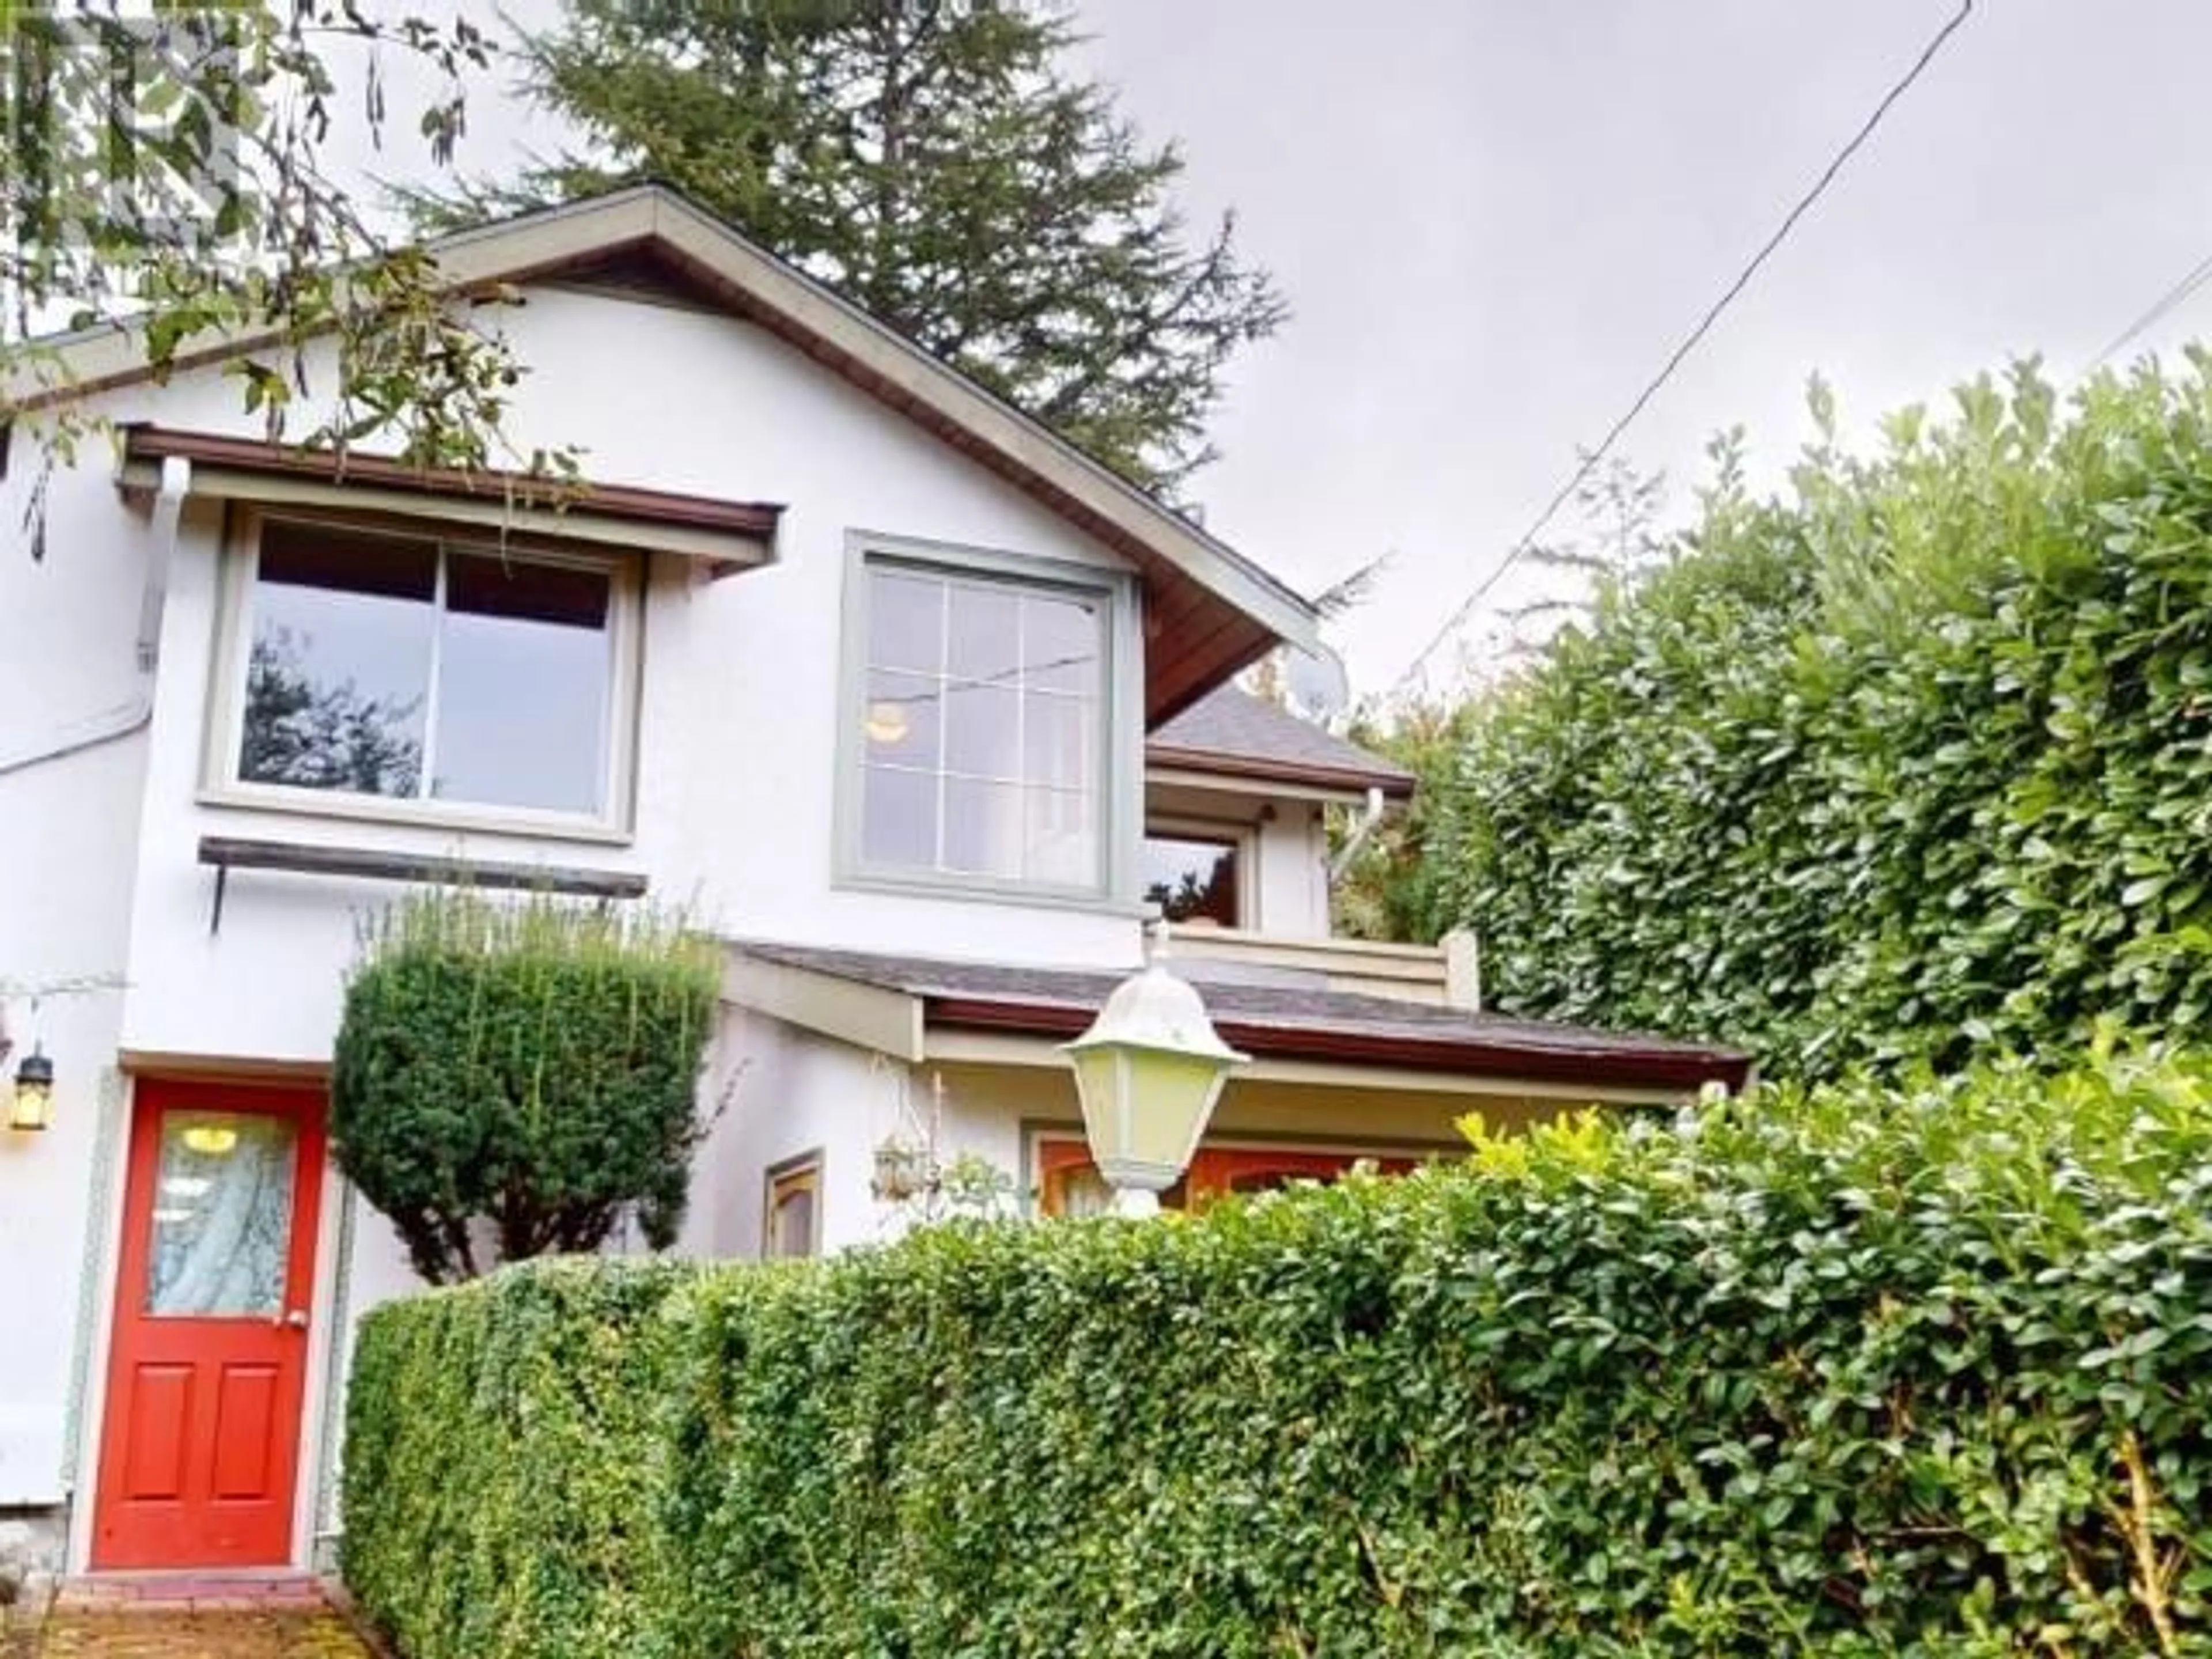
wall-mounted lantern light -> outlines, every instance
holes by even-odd
[[[52,1060],[44,1054],[42,1048],[34,1045],[33,1051],[19,1062],[15,1076],[7,1125],[13,1131],[25,1133],[44,1132],[51,1126],[54,1069]]]
[[[33,1041],[31,1052],[20,1058],[11,1080],[0,1080],[0,1117],[8,1131],[21,1133],[43,1133],[52,1125],[56,1067],[40,1042]],[[112,975],[100,975],[52,980],[27,985],[0,979],[0,1067],[15,1050],[7,1029],[7,1003],[18,996],[27,1000],[30,1031],[37,1033],[42,998],[92,994],[118,988],[123,981]]]
[[[1115,1192],[1116,1209],[1125,1215],[1146,1216],[1158,1212],[1158,1194],[1182,1178],[1231,1071],[1249,1059],[1225,1044],[1214,1029],[1197,990],[1164,965],[1165,924],[1158,922],[1147,931],[1146,966],[1115,988],[1088,1031],[1063,1048],[1074,1068],[1089,1148],[1099,1173]]]

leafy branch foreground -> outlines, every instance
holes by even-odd
[[[1524,1140],[1483,1142],[1462,1166],[1235,1204],[1190,1223],[947,1228],[823,1263],[696,1268],[555,1262],[378,1310],[367,1321],[349,1403],[344,1569],[355,1592],[413,1659],[608,1655],[2191,1655],[2211,1652],[2212,1064],[2100,1058],[2056,1082],[2011,1069],[1887,1091],[1861,1084],[1716,1107],[1674,1128],[1583,1122]]]
[[[69,6],[0,3],[0,101],[10,141],[0,149],[0,420],[21,420],[41,449],[41,471],[70,461],[109,416],[82,400],[77,351],[124,341],[156,382],[205,353],[249,344],[223,362],[244,410],[264,418],[269,435],[339,450],[371,439],[422,465],[483,468],[506,457],[561,479],[573,469],[566,454],[515,454],[501,431],[521,369],[506,340],[476,313],[514,296],[501,290],[456,303],[429,252],[398,241],[347,185],[337,161],[348,138],[382,147],[411,125],[434,173],[449,167],[466,125],[466,93],[494,67],[497,46],[462,9],[438,16],[345,0],[157,6],[84,0]],[[27,541],[34,558],[45,553],[44,483],[30,493]],[[392,85],[412,77],[428,86],[394,112]]]

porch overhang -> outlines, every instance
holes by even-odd
[[[1366,1087],[1525,1093],[1579,1101],[1668,1104],[1687,1101],[1710,1084],[1741,1091],[1753,1072],[1750,1056],[1717,1047],[1564,1026],[1301,985],[1243,983],[1198,977],[1205,964],[1190,963],[1223,1040],[1254,1057],[1253,1078]],[[1025,969],[753,942],[735,943],[725,988],[729,1000],[790,1024],[911,1063],[1059,1064],[1056,1045],[1080,1034],[1127,969]]]
[[[1148,744],[1145,775],[1147,787],[1178,791],[1214,798],[1249,811],[1257,804],[1291,800],[1355,808],[1366,800],[1370,786],[1356,781],[1318,777],[1310,771],[1285,768],[1264,775],[1255,770],[1218,764],[1210,757],[1193,761]],[[1386,805],[1402,806],[1410,792],[1384,791]]]
[[[918,1063],[927,1058],[924,1000],[900,989],[853,981],[799,965],[783,963],[741,951],[733,952],[724,974],[723,1000],[794,1026],[908,1063]]]
[[[1393,1095],[1504,1097],[1573,1104],[1653,1108],[1682,1106],[1696,1099],[1697,1088],[1609,1084],[1516,1075],[1492,1070],[1462,1071],[1436,1066],[1329,1060],[1255,1055],[1235,1073],[1236,1083]],[[921,1064],[1030,1070],[1070,1077],[1060,1037],[940,1026],[927,1030]]]
[[[1302,794],[1333,802],[1356,802],[1375,789],[1394,801],[1403,802],[1413,794],[1413,781],[1391,775],[1332,769],[1293,762],[1271,762],[1252,757],[1194,752],[1153,742],[1146,745],[1147,781],[1192,787],[1221,789],[1225,786],[1251,785],[1251,793],[1268,799]]]
[[[158,489],[167,463],[185,464],[185,496],[329,511],[469,527],[493,535],[663,553],[699,562],[709,577],[720,577],[773,562],[781,506],[711,498],[585,479],[571,480],[517,471],[422,467],[383,456],[289,446],[220,434],[140,424],[124,428],[118,484],[126,491]]]

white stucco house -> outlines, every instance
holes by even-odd
[[[1252,1063],[1231,1084],[1180,1200],[1450,1149],[1460,1114],[1517,1119],[1583,1102],[1671,1103],[1746,1075],[1743,1058],[1721,1050],[1531,1024],[1481,1012],[1471,949],[1365,945],[1329,938],[1325,814],[1383,810],[1411,788],[1403,774],[1230,685],[1279,642],[1311,641],[1310,608],[1255,565],[675,196],[641,188],[454,237],[436,250],[457,291],[520,284],[501,320],[527,369],[510,422],[518,447],[576,447],[591,487],[558,514],[511,499],[506,483],[270,443],[212,349],[157,386],[121,334],[64,341],[73,398],[115,425],[50,477],[20,404],[0,484],[0,985],[12,1068],[36,1048],[55,1072],[51,1125],[0,1133],[0,1516],[32,1519],[65,1571],[306,1565],[331,1528],[338,1407],[356,1316],[412,1284],[394,1236],[326,1164],[321,1093],[359,921],[408,884],[451,878],[683,902],[729,941],[725,1004],[702,1092],[726,1103],[699,1156],[683,1250],[724,1257],[838,1249],[901,1224],[872,1184],[887,1139],[989,1158],[1031,1211],[1079,1212],[1096,1203],[1068,1069],[1057,1050],[1139,958],[1141,920],[1158,902],[1181,919],[1176,961]],[[46,490],[44,557],[30,556],[25,507]]]

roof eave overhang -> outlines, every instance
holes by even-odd
[[[1553,1082],[1492,1069],[1467,1072],[1423,1066],[1260,1056],[1237,1068],[1236,1083],[1413,1096],[1482,1097],[1553,1102],[1569,1106],[1610,1105],[1633,1108],[1677,1109],[1696,1102],[1699,1091],[1692,1087],[1597,1083],[1586,1079]],[[1061,1041],[1048,1036],[938,1026],[927,1030],[926,1065],[1015,1067],[1071,1075]]]
[[[1085,455],[1047,428],[908,343],[840,296],[747,242],[682,198],[659,191],[647,240],[733,311],[782,338],[1007,481],[1137,567],[1146,589],[1146,716],[1152,725],[1170,718],[1283,643],[1317,647],[1317,616],[1308,603],[1191,522]]]
[[[740,949],[732,949],[725,969],[722,992],[724,1000],[816,1034],[914,1064],[924,1057],[924,1003],[908,993],[757,957]]]
[[[1605,1051],[1465,1038],[1414,1040],[1400,1036],[1257,1023],[1218,1015],[1214,1023],[1225,1042],[1261,1060],[1364,1066],[1381,1073],[1443,1073],[1495,1079],[1501,1088],[1514,1084],[1587,1086],[1610,1097],[1678,1101],[1717,1081],[1735,1093],[1748,1086],[1753,1069],[1750,1057],[1723,1050],[1620,1047]],[[913,1063],[929,1058],[933,1036],[939,1032],[979,1032],[1064,1041],[1082,1034],[1097,1011],[1079,1005],[945,995],[871,983],[756,957],[733,946],[723,987],[726,1000],[811,1031]]]
[[[1318,617],[1309,603],[1192,523],[844,300],[665,188],[642,185],[451,235],[430,245],[448,289],[466,296],[555,275],[624,249],[649,246],[740,315],[769,330],[1004,477],[1139,567],[1147,587],[1147,717],[1154,724],[1169,718],[1281,643],[1316,647]],[[107,389],[145,376],[143,330],[128,325],[61,341],[0,386],[9,409],[31,409]],[[181,354],[173,368],[185,370],[276,343],[272,331],[235,330]]]
[[[1711,1081],[1739,1091],[1748,1080],[1752,1064],[1747,1056],[1673,1049],[1620,1048],[1602,1052],[1468,1038],[1417,1040],[1397,1035],[1255,1023],[1217,1014],[1215,1027],[1230,1045],[1258,1056],[1370,1064],[1400,1068],[1492,1074],[1543,1081],[1648,1087],[1671,1093],[1694,1090]],[[925,998],[925,1025],[1066,1037],[1079,1035],[1092,1017],[1091,1011],[1065,1006],[962,998]]]
[[[1399,773],[1371,772],[1192,750],[1151,742],[1146,747],[1147,775],[1156,781],[1188,783],[1202,787],[1208,781],[1232,780],[1241,783],[1283,784],[1323,793],[1333,799],[1360,799],[1371,789],[1378,789],[1390,799],[1404,800],[1414,794],[1415,779]]]
[[[118,484],[126,491],[157,491],[169,463],[184,462],[183,493],[189,497],[242,501],[264,507],[323,509],[476,528],[500,535],[664,553],[695,561],[716,578],[774,562],[781,507],[487,470],[471,472],[415,466],[383,457],[283,446],[227,435],[137,425],[125,428]]]

